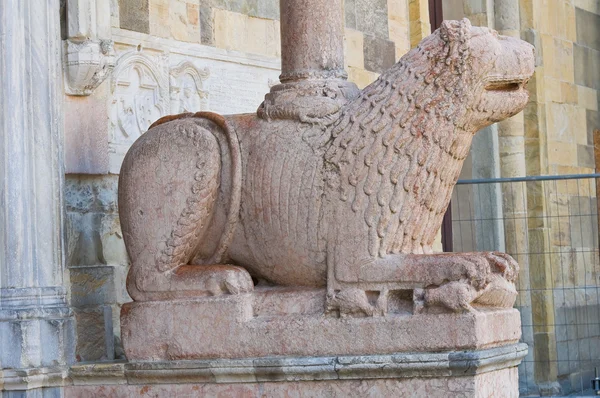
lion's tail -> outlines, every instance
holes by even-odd
[[[224,257],[231,243],[239,217],[241,201],[241,181],[242,177],[240,144],[238,138],[237,133],[231,124],[221,115],[211,112],[200,111],[195,113],[185,113],[177,115],[171,115],[160,118],[149,127],[151,128],[177,119],[186,118],[202,118],[210,120],[222,129],[226,135],[231,161],[231,192],[226,223],[220,240],[217,249],[208,263],[219,264],[224,261]]]

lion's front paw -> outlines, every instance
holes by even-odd
[[[228,269],[221,272],[211,275],[207,281],[207,289],[212,295],[231,294],[239,294],[251,292],[254,287],[253,282],[249,274],[244,269]]]

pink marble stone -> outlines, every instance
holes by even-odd
[[[517,367],[512,367],[477,375],[464,377],[348,380],[307,381],[297,382],[270,382],[223,384],[208,383],[204,384],[137,385],[89,386],[70,386],[65,388],[65,398],[80,398],[93,396],[99,398],[170,397],[184,398],[201,397],[246,397],[250,398],[267,397],[386,397],[445,398],[449,397],[458,398],[518,398]]]
[[[515,283],[519,265],[504,253],[432,253],[432,246],[474,134],[482,128],[520,112],[529,100],[526,84],[534,70],[533,46],[483,27],[473,27],[467,20],[446,22],[363,91],[346,97],[325,87],[344,77],[340,57],[322,58],[332,62],[323,64],[314,55],[324,52],[343,54],[341,47],[320,38],[330,30],[325,24],[314,36],[301,34],[308,56],[284,57],[284,80],[296,88],[270,92],[257,114],[222,116],[207,112],[168,116],[157,121],[132,146],[124,160],[119,179],[119,213],[131,265],[126,285],[135,302],[164,301],[250,293],[254,288],[252,278],[280,286],[327,289],[327,308],[343,316],[386,315],[386,300],[390,291],[413,291],[414,314],[439,306],[457,312],[474,312],[474,306],[511,309],[516,297]],[[294,11],[327,7],[324,18],[330,20],[338,8],[323,3],[285,0],[282,5],[292,21]],[[291,42],[307,27],[301,23],[283,28]],[[336,104],[331,108],[321,101],[330,94]],[[312,69],[330,71],[315,78]],[[333,35],[342,36],[340,24]],[[302,79],[302,88],[295,87],[297,79]]]
[[[457,314],[453,313],[413,315],[404,314],[370,317],[352,317],[342,318],[324,313],[325,291],[307,291],[280,293],[286,299],[276,300],[277,294],[266,289],[250,294],[226,295],[190,300],[127,303],[123,306],[121,318],[124,349],[129,360],[160,360],[261,357],[282,355],[303,356],[381,354],[418,351],[430,352],[485,348],[515,343],[521,336],[519,312],[514,309],[480,310],[473,313]],[[272,300],[268,306],[261,296]],[[301,309],[294,303],[302,303]]]

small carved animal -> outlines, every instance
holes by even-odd
[[[136,301],[168,299],[213,294],[250,292],[253,288],[251,276],[285,286],[327,286],[331,297],[346,289],[368,290],[438,288],[449,282],[457,282],[456,293],[430,299],[455,310],[471,310],[470,302],[476,298],[494,306],[494,300],[480,297],[490,283],[505,283],[509,292],[517,275],[517,263],[508,255],[498,253],[432,254],[432,245],[473,137],[477,130],[521,112],[529,99],[525,86],[534,71],[534,47],[520,40],[501,36],[487,28],[472,27],[468,21],[448,21],[342,108],[317,120],[263,119],[253,114],[221,116],[210,113],[186,114],[159,119],[130,149],[122,166],[119,187],[119,205],[124,238],[132,264],[127,283],[129,293]],[[502,298],[502,306],[513,305]],[[453,290],[454,283],[443,291]]]

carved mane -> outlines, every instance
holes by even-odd
[[[372,256],[384,256],[389,253],[417,253],[430,252],[432,243],[440,226],[463,162],[468,153],[473,133],[465,130],[468,109],[466,101],[477,83],[466,66],[468,54],[469,27],[462,23],[446,24],[407,54],[391,69],[364,90],[359,97],[344,108],[338,120],[328,128],[331,135],[326,157],[329,166],[338,170],[340,177],[339,190],[341,199],[351,204],[352,211],[362,213],[369,228],[369,251]]]

